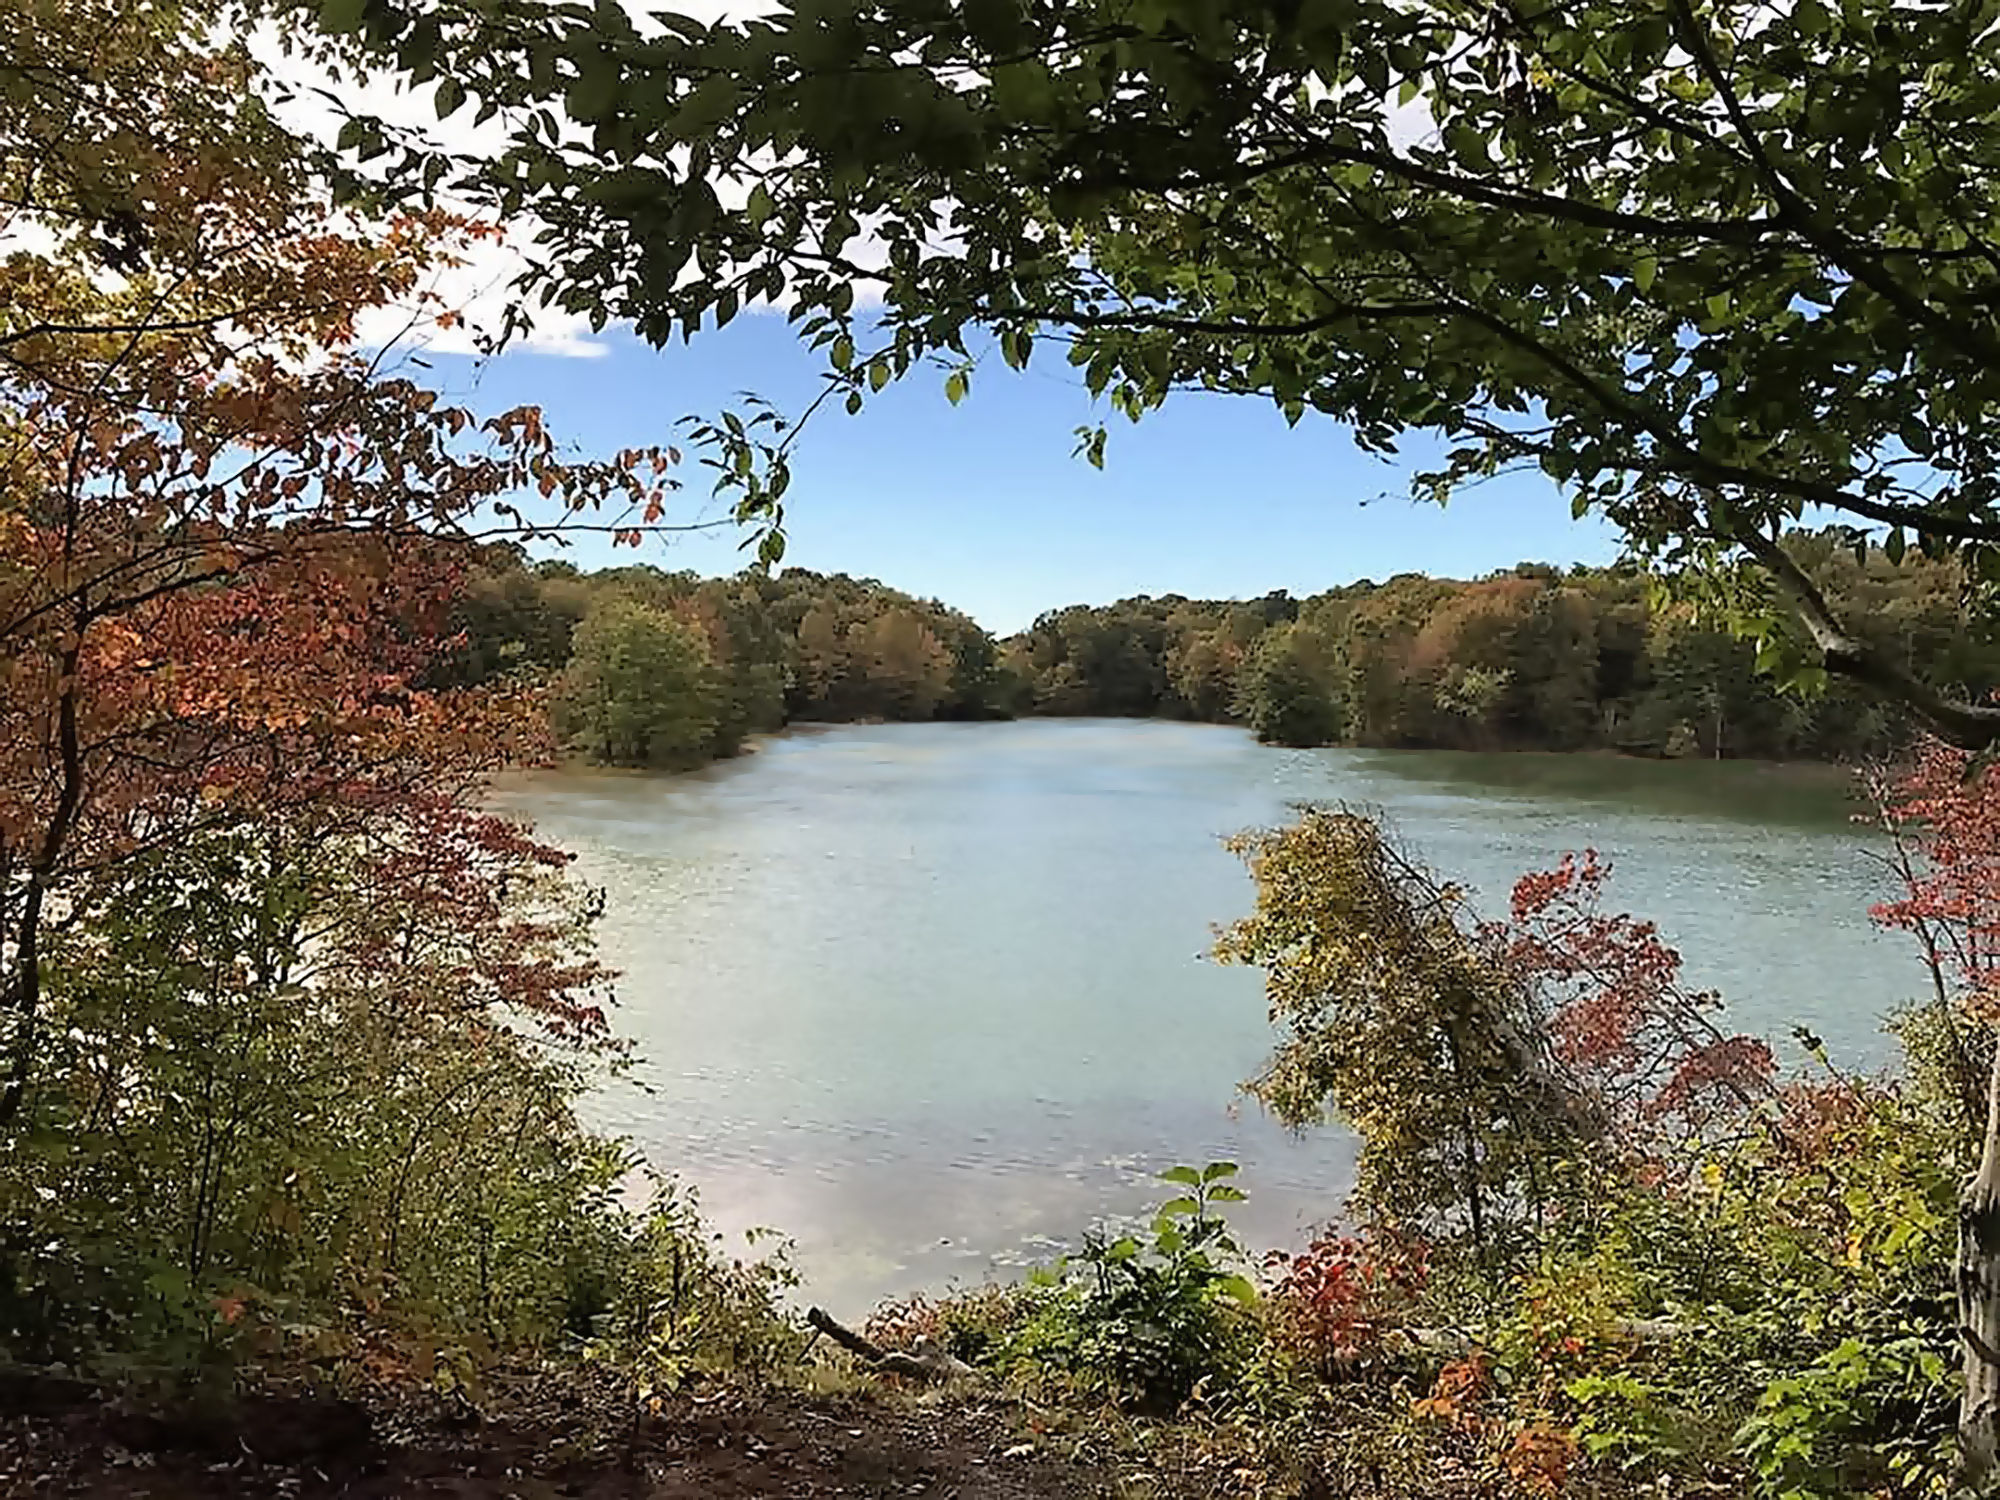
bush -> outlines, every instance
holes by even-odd
[[[591,1320],[590,1357],[614,1363],[634,1373],[642,1400],[678,1387],[694,1377],[719,1373],[764,1377],[797,1359],[806,1339],[796,1321],[778,1310],[781,1293],[798,1284],[787,1241],[778,1240],[765,1255],[731,1257],[721,1250],[721,1236],[706,1228],[693,1189],[655,1179],[649,1208],[634,1217],[601,1315]],[[769,1231],[750,1231],[750,1250],[772,1237]]]
[[[779,1359],[788,1346],[772,1303],[782,1261],[735,1265],[702,1236],[691,1198],[667,1190],[649,1211],[623,1205],[635,1163],[619,1143],[585,1131],[571,1109],[580,1090],[623,1059],[604,1022],[606,972],[589,957],[595,898],[562,875],[562,859],[493,819],[432,809],[415,828],[374,827],[367,842],[276,822],[194,838],[125,868],[96,921],[66,930],[48,960],[45,1022],[21,1119],[0,1141],[0,1358],[98,1368],[230,1369],[276,1361],[463,1382],[504,1354],[575,1352],[610,1326],[615,1347],[662,1368]]]
[[[1081,1250],[1031,1277],[1024,1314],[999,1347],[998,1363],[1094,1399],[1107,1399],[1148,1412],[1172,1412],[1208,1382],[1226,1383],[1246,1351],[1257,1290],[1245,1273],[1245,1258],[1216,1205],[1241,1200],[1243,1194],[1228,1181],[1238,1169],[1219,1161],[1199,1170],[1181,1165],[1161,1175],[1183,1191],[1160,1206],[1144,1232],[1114,1235],[1100,1228],[1087,1234]]]

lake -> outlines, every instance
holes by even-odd
[[[1604,757],[1271,749],[1232,728],[1131,721],[1030,720],[1016,723],[859,726],[791,732],[742,759],[679,778],[561,771],[508,784],[499,806],[578,854],[583,877],[608,889],[603,949],[623,974],[617,1023],[643,1050],[635,1086],[616,1084],[591,1101],[592,1123],[629,1135],[655,1166],[691,1180],[723,1230],[772,1225],[795,1237],[812,1299],[852,1317],[882,1296],[984,1278],[1045,1256],[1095,1218],[1137,1212],[1157,1195],[1151,1173],[1180,1161],[1238,1160],[1250,1198],[1235,1219],[1252,1245],[1286,1245],[1337,1212],[1350,1183],[1354,1143],[1337,1127],[1293,1137],[1236,1096],[1271,1044],[1257,973],[1207,961],[1211,928],[1248,910],[1252,886],[1221,836],[1283,820],[1297,801],[1344,801],[1381,811],[1434,868],[1475,888],[1496,911],[1515,875],[1589,845],[1614,861],[1613,905],[1653,918],[1688,957],[1690,978],[1730,997],[1727,1024],[1784,1040],[1795,1022],[1813,1026],[1841,1060],[1874,1065],[1889,1056],[1878,1020],[1924,981],[1907,940],[1872,929],[1866,907],[1885,890],[1837,773],[1736,763],[1645,762]]]

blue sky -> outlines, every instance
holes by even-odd
[[[1291,430],[1269,405],[1238,398],[1182,396],[1136,427],[1115,416],[1105,471],[1071,457],[1074,429],[1102,414],[1057,348],[1044,347],[1022,374],[988,357],[960,407],[943,398],[942,376],[921,372],[874,398],[859,417],[824,410],[800,440],[788,502],[789,565],[865,576],[960,607],[997,633],[1021,629],[1046,608],[1143,594],[1249,598],[1280,587],[1300,596],[1352,580],[1411,571],[1468,577],[1523,561],[1608,563],[1616,554],[1614,535],[1599,522],[1573,523],[1562,495],[1536,475],[1509,476],[1464,493],[1447,511],[1409,501],[1406,482],[1432,449],[1414,442],[1395,464],[1358,452],[1341,426],[1313,415]],[[758,313],[659,352],[615,332],[597,359],[516,350],[482,366],[456,355],[434,354],[428,379],[481,413],[532,401],[564,441],[593,451],[676,440],[675,420],[690,412],[713,414],[747,388],[796,413],[813,397],[820,360],[779,316]],[[620,550],[617,559],[710,573],[734,571],[744,559],[726,533]],[[610,548],[586,539],[566,553],[583,568],[611,561]],[[702,510],[708,486],[690,466],[685,515]]]

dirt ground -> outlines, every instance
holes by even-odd
[[[1111,1464],[1065,1461],[1023,1431],[1020,1414],[994,1403],[781,1392],[751,1396],[730,1391],[676,1399],[636,1423],[623,1416],[627,1405],[575,1378],[526,1380],[486,1394],[479,1407],[433,1400],[388,1408],[306,1397],[246,1397],[225,1416],[98,1392],[80,1383],[0,1377],[0,1496],[154,1500],[317,1500],[321,1497],[453,1497],[458,1500],[820,1500],[824,1497],[933,1497],[937,1500],[1097,1500],[1101,1497],[1191,1495],[1199,1491]]]

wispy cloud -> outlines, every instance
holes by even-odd
[[[506,129],[498,119],[475,125],[475,110],[468,105],[441,120],[437,117],[435,84],[411,85],[387,70],[363,80],[327,77],[303,58],[285,53],[275,33],[265,30],[251,37],[251,47],[286,90],[273,109],[284,125],[310,138],[332,145],[348,114],[371,115],[391,125],[415,131],[432,144],[455,152],[499,152],[506,144]],[[533,231],[528,224],[510,224],[502,238],[480,240],[469,246],[458,265],[438,271],[423,290],[456,316],[445,324],[418,302],[386,307],[367,314],[359,325],[362,343],[375,347],[417,347],[441,353],[477,354],[480,334],[496,334],[519,297],[514,285],[527,263],[521,251]],[[586,317],[536,308],[527,333],[518,337],[516,347],[558,357],[596,357],[608,352],[606,344],[592,334]]]

